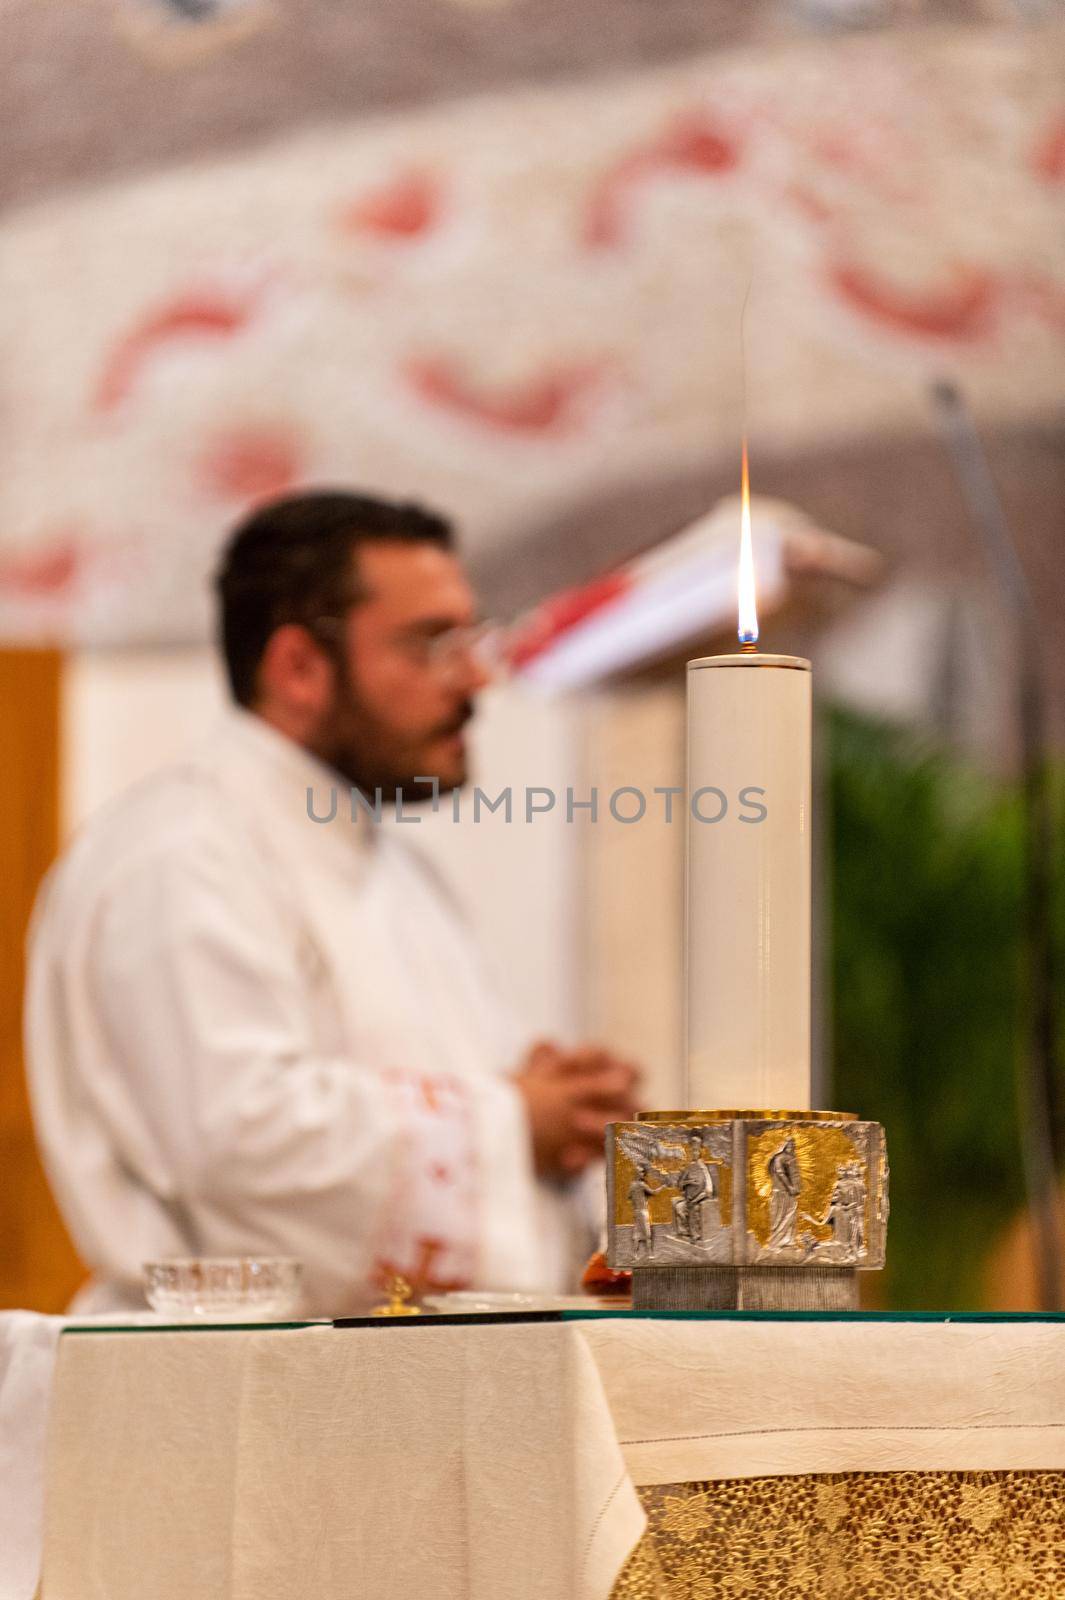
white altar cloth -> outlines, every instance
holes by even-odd
[[[66,1327],[89,1326],[110,1319],[48,1315],[22,1310],[0,1311],[0,1600],[32,1600],[37,1593],[41,1564],[46,1428],[55,1361],[60,1335]],[[129,1322],[147,1325],[163,1320],[148,1312],[129,1316]]]
[[[37,1589],[41,1551],[46,1419],[56,1348],[64,1319],[24,1311],[0,1313],[0,1600],[31,1600]]]
[[[383,1600],[428,1594],[439,1600],[605,1600],[645,1524],[634,1484],[838,1471],[1065,1469],[1065,1325],[1058,1323],[606,1318],[558,1323],[69,1334],[61,1341],[49,1439],[42,1600],[306,1600]]]

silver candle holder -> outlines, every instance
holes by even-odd
[[[634,1309],[657,1310],[852,1310],[858,1307],[858,1271],[883,1267],[889,1203],[886,1143],[882,1126],[841,1112],[731,1111],[647,1112],[634,1121],[612,1124],[607,1135],[608,1264],[613,1270],[632,1272]]]

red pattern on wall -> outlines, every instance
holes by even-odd
[[[340,209],[337,220],[341,232],[401,241],[418,239],[431,232],[440,222],[445,211],[444,186],[440,179],[427,171],[409,170]]]
[[[885,280],[870,269],[840,261],[830,268],[829,279],[839,295],[853,310],[888,328],[923,338],[964,341],[978,340],[989,331],[999,287],[990,273],[965,265],[953,268],[948,283],[932,285],[923,291],[906,290]]]
[[[752,268],[759,436],[775,449],[802,451],[814,436],[921,427],[924,369],[945,354],[985,413],[1023,419],[1060,404],[1065,301],[1057,207],[1065,172],[1065,122],[1054,58],[1032,32],[990,39],[914,33],[904,52],[879,35],[838,46],[713,56],[619,77],[405,111],[389,121],[302,129],[291,141],[66,197],[2,221],[9,393],[0,518],[0,630],[25,638],[63,613],[64,638],[203,638],[206,627],[203,576],[235,512],[306,481],[356,481],[444,505],[480,541],[632,480],[686,471],[728,438],[740,391],[736,323]]]
[[[72,531],[58,531],[47,536],[32,550],[14,551],[0,555],[0,588],[10,594],[33,598],[51,598],[62,594],[72,587],[82,571],[84,557],[80,542]]]
[[[249,504],[291,491],[304,474],[304,451],[295,429],[286,423],[273,426],[246,425],[223,428],[208,441],[198,460],[196,474],[198,485],[206,496],[215,500]]]
[[[251,322],[255,311],[255,298],[214,291],[190,288],[178,292],[169,302],[150,311],[128,332],[119,339],[108,354],[93,399],[94,410],[105,412],[112,410],[129,397],[144,369],[156,353],[167,346],[186,341],[226,340],[243,331]]]
[[[1031,165],[1036,176],[1046,182],[1055,184],[1065,182],[1065,113],[1060,113],[1039,137],[1033,150]]]
[[[551,370],[508,388],[491,388],[477,384],[452,361],[435,357],[409,358],[403,371],[407,381],[421,399],[456,416],[499,432],[530,436],[572,432],[581,426],[581,406],[601,385],[606,373],[605,364],[589,365],[583,363]]]
[[[622,243],[634,190],[659,175],[682,173],[714,177],[733,172],[740,164],[740,145],[736,135],[699,110],[680,112],[654,140],[622,156],[595,185],[586,204],[583,225],[583,240],[589,248],[613,247]]]

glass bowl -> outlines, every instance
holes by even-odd
[[[144,1278],[146,1297],[154,1311],[178,1320],[282,1320],[297,1315],[301,1305],[301,1263],[295,1259],[279,1257],[179,1258],[145,1263]]]

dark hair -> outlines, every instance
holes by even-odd
[[[222,650],[234,699],[246,706],[254,702],[259,664],[273,631],[288,622],[311,626],[319,618],[340,617],[360,596],[354,552],[363,542],[431,543],[449,550],[453,545],[452,527],[446,520],[414,504],[398,504],[368,496],[339,491],[315,491],[288,496],[260,507],[235,528],[224,549],[215,578]]]

